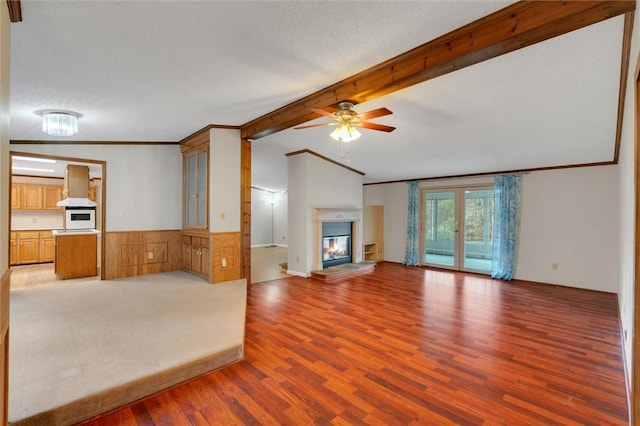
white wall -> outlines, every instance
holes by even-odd
[[[106,197],[105,211],[106,215],[106,231],[129,231],[182,229],[181,213],[182,197],[182,156],[178,145],[173,144],[161,145],[59,145],[52,144],[38,145],[29,145],[11,144],[11,151],[30,152],[56,156],[106,161]]]
[[[252,197],[251,202],[251,247],[266,246],[273,244],[280,246],[287,246],[287,238],[288,194],[285,192],[274,192],[252,188],[251,193]],[[273,235],[272,232],[272,202],[273,204]]]
[[[233,129],[221,129],[215,128],[210,130],[210,203],[210,232],[240,232],[241,216],[241,144],[240,131]]]
[[[0,209],[0,276],[2,276],[9,267],[9,255],[8,251],[9,243],[9,209],[4,206],[8,206],[10,201],[9,181],[10,175],[9,138],[8,127],[9,129],[9,101],[10,93],[9,89],[10,51],[10,20],[7,6],[3,4],[0,8],[0,206],[4,207]]]
[[[618,194],[616,165],[537,172],[524,175],[522,181],[522,198],[518,261],[514,278],[532,281],[617,293],[618,273]],[[551,269],[554,262],[558,264],[558,270]]]
[[[638,33],[640,29],[640,13],[636,12],[634,22],[630,58],[630,64],[627,83],[619,160],[618,176],[619,188],[619,209],[618,226],[620,239],[619,244],[619,284],[618,295],[620,316],[623,332],[623,343],[629,383],[631,381],[633,371],[632,354],[634,327],[635,247],[635,206],[636,202],[635,191],[634,164],[636,153],[634,148],[636,120],[635,105],[635,72],[640,50]]]
[[[518,261],[514,278],[610,292],[617,292],[618,232],[615,225],[617,221],[617,166],[602,166],[534,172],[522,176],[522,207]],[[384,228],[385,260],[402,263],[405,254],[408,192],[407,183],[382,184],[385,217]],[[454,179],[422,182],[421,187],[448,186],[485,183],[491,182],[491,178],[482,177],[471,179]],[[370,188],[366,193],[373,194],[380,189]],[[550,269],[553,262],[558,263],[558,270]]]
[[[314,229],[315,225],[313,216],[315,208],[337,208],[362,209],[363,203],[363,196],[362,175],[308,153],[302,153],[288,157],[289,230],[288,272],[297,275],[308,276],[314,265]],[[361,241],[356,241],[356,259],[361,259],[362,255]],[[362,221],[358,223],[357,235],[361,237],[362,233]]]

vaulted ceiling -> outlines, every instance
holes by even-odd
[[[339,2],[312,1],[256,2],[219,1],[215,2],[22,1],[22,22],[12,24],[11,115],[10,136],[12,140],[175,142],[210,124],[241,126],[243,135],[252,139],[253,185],[274,190],[287,189],[286,153],[308,149],[365,173],[365,183],[616,162],[621,76],[628,59],[629,14],[636,2],[592,2],[586,9],[583,2],[554,2],[533,14],[498,12],[511,2],[385,1]],[[363,129],[361,138],[350,144],[349,155],[341,156],[341,146],[328,136],[330,128],[295,130],[290,126],[310,120],[308,124],[325,122],[309,109],[327,107],[347,98],[356,102],[359,113],[385,105],[394,114],[373,121],[398,127],[392,134]],[[41,132],[37,109],[60,109],[81,112],[80,133],[70,138],[52,138]],[[438,38],[450,32],[466,35],[458,40]],[[412,53],[414,62],[396,56],[423,45]],[[501,18],[506,28],[495,24]],[[583,8],[581,13],[565,10]]]

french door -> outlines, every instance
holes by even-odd
[[[421,249],[423,265],[475,272],[490,273],[492,265],[493,221],[494,203],[493,188],[489,186],[473,187],[444,188],[440,189],[423,188],[422,193],[422,244]]]

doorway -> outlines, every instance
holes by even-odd
[[[445,188],[426,188],[421,191],[422,256],[421,263],[426,266],[490,274],[492,266],[494,196],[492,186],[481,186]]]

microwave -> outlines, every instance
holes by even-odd
[[[65,229],[69,230],[84,229],[95,229],[95,207],[65,207]]]

